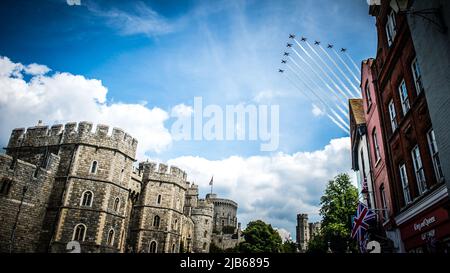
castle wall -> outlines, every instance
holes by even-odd
[[[11,232],[15,230],[13,252],[69,252],[66,245],[75,239],[81,244],[81,253],[94,252],[151,252],[151,242],[156,243],[156,252],[209,252],[214,224],[221,231],[224,226],[237,227],[236,215],[237,204],[230,200],[210,196],[205,200],[198,200],[198,186],[188,182],[186,173],[177,167],[145,162],[140,163],[138,170],[133,167],[137,141],[120,129],[114,128],[110,136],[108,126],[99,125],[95,128],[89,122],[81,122],[62,125],[32,127],[13,130],[5,155],[0,155],[0,190],[2,181],[12,181],[10,192],[0,196],[0,251],[4,252],[9,251]],[[82,225],[86,229],[83,237],[75,238],[75,228]],[[88,192],[92,193],[92,202],[83,203],[83,197]],[[159,225],[153,225],[156,214],[159,218]],[[27,190],[22,198],[22,189],[26,184]],[[95,161],[97,168],[92,168]]]
[[[37,251],[39,245],[42,244],[43,232],[42,228],[46,210],[46,205],[49,199],[54,181],[54,177],[59,161],[59,157],[50,153],[45,169],[20,160],[15,160],[11,157],[7,155],[0,155],[0,187],[1,191],[0,198],[0,252],[33,252]]]
[[[45,251],[66,252],[66,244],[73,239],[74,228],[78,224],[86,225],[86,235],[84,241],[80,242],[82,252],[112,252],[123,251],[128,229],[127,224],[130,211],[131,191],[136,195],[136,186],[130,191],[130,178],[138,141],[118,128],[113,128],[111,136],[108,132],[110,127],[103,125],[99,125],[95,128],[89,122],[81,122],[62,125],[32,127],[27,129],[14,129],[5,152],[16,158],[40,165],[45,162],[50,151],[59,155],[61,159],[50,195],[47,211],[44,220],[43,229],[47,234],[47,243],[41,244],[39,251]],[[94,195],[92,205],[86,207],[81,204],[82,194],[89,189]],[[109,243],[107,238],[111,229],[115,232],[113,238]],[[97,167],[94,173],[91,172],[93,161],[97,161]],[[119,201],[118,211],[114,210],[116,197]],[[47,245],[52,245],[50,250]]]
[[[214,205],[204,200],[198,200],[198,206],[192,209],[191,216],[195,224],[194,227],[194,235],[193,252],[200,253],[208,253],[210,247],[211,241],[211,237],[213,230],[213,221]]]
[[[150,244],[155,241],[157,245],[157,252],[178,252],[181,240],[181,228],[184,216],[183,211],[186,189],[186,173],[175,167],[169,167],[164,164],[147,163],[145,162],[140,164],[143,174],[143,187],[141,197],[134,209],[136,214],[131,231],[135,244],[133,247],[139,252],[148,252],[150,248]],[[159,225],[155,225],[155,216],[159,216]]]
[[[86,239],[80,243],[82,252],[117,252],[123,249],[124,238],[127,230],[126,223],[128,203],[131,202],[130,197],[129,185],[133,162],[126,155],[104,147],[96,147],[80,145],[74,159],[72,169],[68,178],[61,208],[60,217],[57,224],[56,235],[53,242],[53,251],[61,252],[65,245],[73,239],[73,235],[76,225],[81,224],[86,225]],[[92,206],[81,205],[83,195],[87,191],[91,191],[93,195]],[[114,233],[113,239],[108,243],[108,234],[112,229]],[[93,174],[91,169],[94,161],[97,161],[97,169]],[[114,207],[117,197],[119,201],[117,211]]]
[[[227,199],[219,198],[214,194],[207,194],[206,199],[214,204],[213,232],[218,233],[222,232],[224,227],[232,227],[237,228],[237,207],[238,209],[237,203],[231,200]]]

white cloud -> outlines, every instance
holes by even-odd
[[[42,75],[46,74],[51,71],[51,69],[44,65],[36,64],[37,63],[33,63],[31,64],[30,64],[25,67],[24,68],[24,72],[30,75]]]
[[[171,109],[171,115],[177,117],[190,117],[193,113],[193,108],[184,104],[178,104]]]
[[[314,103],[313,106],[312,112],[315,117],[322,116],[326,113],[325,112],[317,106]]]
[[[284,92],[272,90],[265,90],[260,92],[258,92],[255,97],[254,95],[253,101],[258,102],[256,103],[269,102],[276,98],[290,97],[294,97],[294,95],[287,92]]]
[[[247,157],[233,156],[219,160],[209,160],[205,158],[192,156],[184,156],[169,160],[169,164],[175,165],[187,171],[189,178],[204,189],[208,189],[208,183],[212,175],[214,175],[214,189],[221,197],[233,199],[238,202],[239,206],[238,214],[239,220],[245,224],[252,220],[260,219],[268,222],[275,226],[288,230],[295,234],[296,213],[308,213],[311,220],[318,220],[319,202],[328,181],[341,172],[351,173],[350,168],[350,138],[341,138],[332,140],[322,149],[311,152],[299,152],[292,154],[279,153],[271,156],[255,156]]]
[[[81,0],[66,0],[66,3],[71,6],[76,5],[78,6],[81,5]]]
[[[281,238],[283,243],[288,240],[292,240],[292,238],[290,232],[285,229],[281,228],[275,228],[278,233],[279,234]]]
[[[127,35],[144,34],[151,37],[171,33],[178,29],[181,24],[181,21],[172,22],[159,14],[143,2],[137,2],[134,6],[134,11],[128,11],[115,8],[109,9],[104,9],[100,8],[93,3],[89,3],[86,5],[89,10],[98,16],[106,18],[108,24],[117,29],[123,35]]]
[[[71,121],[81,121],[85,120],[121,128],[134,137],[138,139],[138,157],[143,158],[145,152],[161,152],[171,144],[172,140],[170,133],[164,126],[164,122],[169,118],[168,113],[156,107],[151,109],[141,104],[107,103],[107,89],[100,80],[88,79],[83,76],[57,72],[51,75],[44,75],[50,70],[46,66],[35,64],[27,66],[10,61],[7,57],[0,57],[0,125],[0,142],[5,145],[12,129],[18,127],[34,126],[38,120],[42,120],[48,124]],[[28,73],[32,75],[29,81],[23,80],[22,73]]]

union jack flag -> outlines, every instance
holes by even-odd
[[[358,205],[357,212],[353,222],[353,227],[351,236],[354,238],[358,235],[358,240],[362,241],[361,240],[364,236],[365,231],[368,229],[372,221],[376,219],[376,213],[368,208],[366,205],[360,202]]]

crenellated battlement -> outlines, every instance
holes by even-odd
[[[210,202],[214,203],[215,206],[221,206],[225,205],[233,207],[236,209],[238,208],[238,204],[234,201],[229,199],[219,198],[218,199],[216,194],[207,194],[206,196],[206,200]]]
[[[21,181],[27,181],[33,178],[39,180],[43,180],[47,178],[50,174],[54,175],[56,173],[60,160],[59,156],[52,154],[49,155],[46,167],[40,167],[25,161],[18,159],[14,160],[14,158],[8,155],[4,154],[0,154],[0,168],[2,173],[10,173],[12,177]]]
[[[166,164],[160,163],[159,164],[152,162],[139,162],[139,168],[143,173],[143,180],[151,180],[158,181],[162,182],[175,183],[179,184],[182,188],[187,189],[189,185],[187,182],[187,176],[186,172],[175,166],[170,166]]]
[[[193,207],[191,213],[192,216],[199,215],[207,215],[212,217],[214,212],[214,204],[211,203],[206,200],[202,199],[199,199],[196,207]]]
[[[113,128],[111,134],[109,134],[110,126],[99,124],[94,128],[93,124],[89,122],[70,122],[65,124],[59,124],[51,126],[37,126],[26,128],[18,128],[13,130],[8,144],[8,148],[27,147],[37,147],[68,144],[84,144],[107,148],[116,149],[134,159],[138,141],[121,129],[117,128]]]

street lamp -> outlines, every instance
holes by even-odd
[[[439,28],[440,32],[445,33],[447,32],[448,28],[445,24],[442,13],[441,7],[437,8],[431,8],[420,10],[415,10],[411,9],[411,1],[407,0],[390,0],[390,7],[398,14],[410,15],[414,16],[418,16],[426,20],[434,25]],[[439,21],[434,20],[434,19],[429,17],[429,15],[435,15]]]

